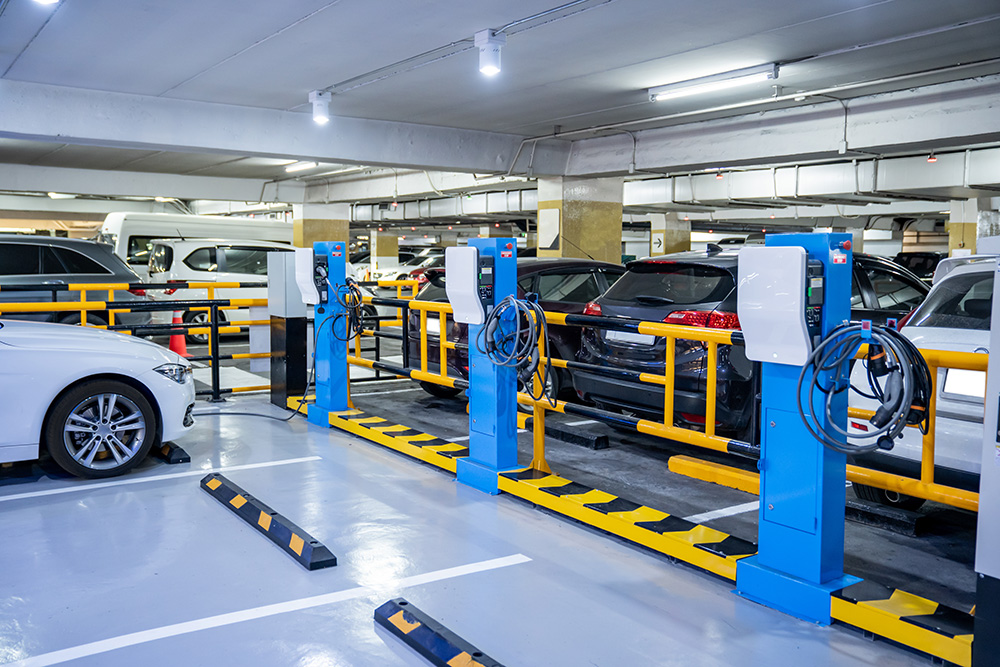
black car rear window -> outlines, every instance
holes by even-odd
[[[971,273],[950,277],[934,288],[906,326],[915,326],[977,330],[990,330],[993,289],[993,271]]]
[[[623,303],[633,302],[637,295],[664,297],[679,305],[720,302],[732,293],[735,283],[733,275],[724,269],[709,265],[668,262],[640,262],[629,266],[629,270],[606,292],[602,300]]]

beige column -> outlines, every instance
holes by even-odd
[[[397,232],[394,231],[372,232],[370,244],[371,252],[371,267],[372,271],[379,269],[396,267],[399,265],[398,238]]]
[[[350,239],[350,206],[346,204],[306,204],[302,205],[293,205],[293,244],[299,247],[311,247],[314,242],[321,241],[341,241],[349,243]]]
[[[655,256],[678,252],[689,251],[691,247],[691,226],[689,221],[681,220],[676,213],[650,214],[651,231],[649,256]]]
[[[621,261],[622,204],[623,178],[586,179],[572,178],[538,178],[538,256],[590,258],[617,263]]]
[[[951,202],[951,210],[947,228],[949,235],[949,256],[954,256],[956,250],[967,251],[973,255],[976,251],[976,242],[978,234],[978,220],[979,208],[976,199],[970,200],[956,200]]]

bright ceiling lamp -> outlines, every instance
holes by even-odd
[[[48,5],[57,4],[59,0],[35,0],[36,3],[43,5]]]
[[[718,74],[674,83],[648,89],[649,97],[652,102],[662,101],[723,90],[778,78],[778,64],[769,64],[761,66],[735,70]]]
[[[309,101],[312,105],[313,109],[313,119],[317,124],[322,125],[326,124],[329,120],[329,105],[332,98],[332,93],[319,90],[314,90],[309,93]]]
[[[491,77],[501,72],[501,51],[506,42],[506,34],[487,29],[474,34],[474,44],[479,50],[479,69],[482,74]]]
[[[69,194],[53,192],[48,192],[47,195],[50,198],[55,200],[60,199],[75,199],[77,195],[73,194]]]
[[[300,162],[286,166],[284,170],[288,173],[292,173],[306,170],[314,168],[318,166],[316,162]]]

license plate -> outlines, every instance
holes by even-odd
[[[652,346],[655,342],[655,337],[651,335],[632,332],[628,332],[611,330],[606,333],[606,337],[608,341],[623,342]]]
[[[944,392],[950,394],[961,396],[972,397],[981,399],[985,397],[986,374],[981,371],[975,371],[960,369],[949,369],[946,374],[944,385]]]

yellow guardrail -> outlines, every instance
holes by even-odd
[[[719,452],[730,453],[732,440],[716,434],[718,371],[718,346],[732,344],[733,331],[692,327],[645,321],[637,326],[638,333],[664,338],[666,343],[664,374],[640,373],[640,381],[661,386],[664,390],[663,422],[639,419],[635,428],[640,432]],[[989,355],[920,349],[936,382],[929,404],[929,428],[923,438],[920,480],[857,466],[848,466],[847,477],[850,481],[974,511],[978,508],[978,493],[939,484],[934,481],[937,371],[944,368],[985,371]],[[677,339],[704,343],[707,351],[705,421],[704,432],[674,425],[674,356]],[[448,375],[448,352],[456,349],[456,342],[448,340],[448,315],[453,312],[450,303],[412,300],[408,308],[419,313],[419,370],[411,370],[410,378],[454,389],[456,379]],[[546,411],[565,413],[566,402],[537,400],[521,391],[516,398],[520,404],[533,407],[533,467],[544,472],[550,471],[545,456],[544,423]],[[429,337],[438,341],[438,373],[429,370]],[[554,368],[571,370],[565,360],[547,356],[542,346],[539,353],[542,361],[548,360]],[[548,324],[567,325],[567,314],[546,312],[545,317]],[[361,358],[357,343],[355,353],[347,360],[352,364],[371,368],[371,362]],[[875,413],[850,407],[847,415],[867,420]],[[427,321],[432,316],[437,316],[439,334],[428,334]],[[534,393],[539,396],[545,370],[541,362],[542,380],[534,379]],[[362,335],[373,335],[369,330]],[[862,348],[859,357],[866,351]]]

